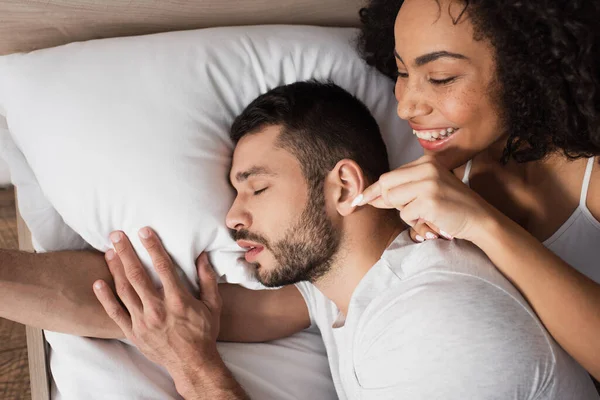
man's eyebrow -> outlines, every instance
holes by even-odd
[[[434,52],[423,55],[418,57],[415,61],[415,65],[419,67],[431,62],[441,58],[451,58],[463,60],[469,60],[469,58],[461,54],[444,51],[437,51],[439,52]],[[404,62],[395,49],[394,50],[394,55],[399,61]]]
[[[257,175],[263,175],[274,176],[278,175],[271,171],[267,168],[259,166],[254,166],[245,171],[239,172],[238,172],[235,177],[237,182],[239,182],[246,181],[250,176]]]

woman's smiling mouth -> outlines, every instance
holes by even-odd
[[[422,130],[413,129],[413,134],[417,136],[420,139],[430,141],[442,140],[454,134],[459,128],[455,128],[449,127],[447,128]]]

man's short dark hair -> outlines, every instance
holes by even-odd
[[[390,170],[386,149],[377,123],[366,106],[358,99],[340,87],[332,83],[321,83],[314,81],[307,81],[281,86],[271,90],[255,99],[235,120],[231,129],[230,136],[236,145],[244,135],[252,134],[268,126],[282,126],[276,145],[292,153],[298,160],[310,188],[316,188],[322,184],[327,173],[331,171],[341,159],[353,159],[362,169],[369,183],[376,182],[381,175]]]

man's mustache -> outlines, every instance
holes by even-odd
[[[253,233],[245,229],[241,229],[241,230],[232,232],[232,236],[235,241],[242,240],[246,240],[254,242],[261,244],[266,248],[270,250],[270,248],[268,240],[262,236],[258,234]]]

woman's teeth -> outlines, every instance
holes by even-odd
[[[427,131],[425,130],[418,131],[413,129],[413,133],[419,138],[425,140],[432,141],[444,139],[448,137],[454,133],[459,129],[457,128],[446,128],[448,129],[432,130]]]

